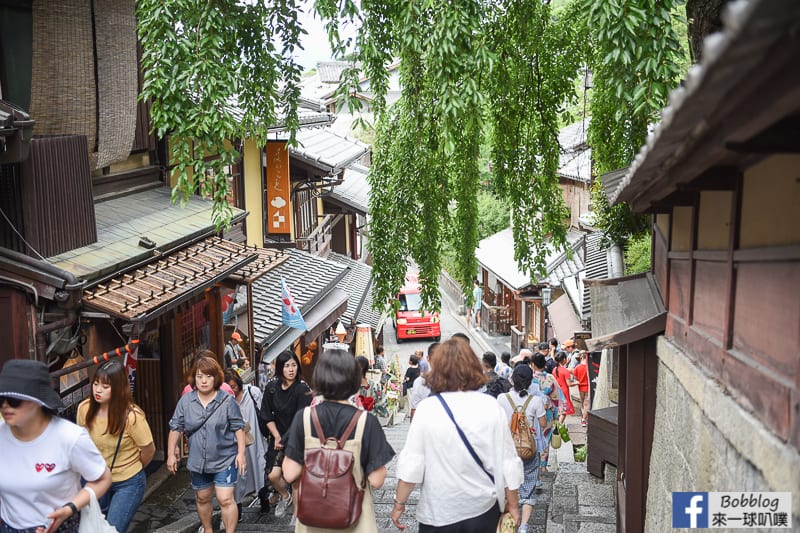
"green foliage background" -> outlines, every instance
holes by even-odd
[[[373,257],[376,306],[391,299],[402,282],[409,258],[419,265],[425,303],[432,307],[438,300],[438,274],[445,259],[454,277],[467,289],[478,268],[473,252],[484,230],[479,193],[483,180],[510,210],[518,266],[532,278],[542,273],[545,243],[564,248],[566,211],[555,174],[561,149],[557,138],[559,128],[587,110],[592,116],[589,136],[597,175],[629,164],[687,64],[682,42],[685,21],[677,15],[682,0],[543,0],[316,0],[313,7],[325,23],[334,54],[359,62],[345,72],[338,94],[354,112],[360,108],[354,95],[362,74],[369,78],[376,115],[372,166],[369,176],[372,189],[369,250]],[[299,5],[293,0],[216,1],[186,0],[139,0],[137,10],[145,73],[142,97],[152,100],[152,118],[157,134],[170,136],[178,182],[172,196],[184,199],[197,192],[213,198],[218,223],[229,221],[228,183],[221,169],[239,156],[225,141],[251,137],[263,142],[269,125],[281,120],[292,131],[296,130],[300,69],[291,59],[303,30],[298,23]],[[623,205],[609,206],[601,189],[595,187],[594,206],[598,223],[610,240],[623,244],[647,231],[647,222]],[[390,109],[384,104],[389,80],[385,66],[399,59],[402,96]],[[582,79],[587,66],[592,71],[594,85],[585,110]],[[354,40],[342,39],[341,25],[347,23],[360,27]],[[209,167],[215,172],[210,179],[198,179]],[[205,163],[202,156],[217,153],[221,157]],[[486,176],[486,158],[491,160],[492,173]]]

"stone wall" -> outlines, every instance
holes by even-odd
[[[658,343],[659,358],[656,415],[647,501],[646,531],[659,531],[671,526],[671,492],[676,491],[792,491],[793,524],[800,523],[800,457],[798,451],[780,440],[763,426],[758,419],[743,409],[720,384],[695,365],[673,344],[661,336]]]

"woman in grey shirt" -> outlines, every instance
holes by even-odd
[[[238,513],[234,498],[234,490],[238,474],[244,475],[246,470],[244,421],[239,406],[230,394],[220,391],[224,378],[223,370],[213,357],[201,357],[196,359],[190,374],[190,380],[194,389],[180,398],[169,424],[167,468],[174,474],[181,459],[176,451],[181,432],[187,436],[189,443],[189,454],[187,466],[191,476],[192,488],[196,490],[196,501],[197,511],[204,531],[212,532],[212,495],[217,497],[226,531],[234,533],[238,522]]]

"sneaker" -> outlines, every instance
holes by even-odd
[[[286,515],[292,505],[292,498],[290,494],[287,499],[282,499],[276,504],[275,509],[275,518],[281,518]]]
[[[581,426],[586,427],[588,426],[588,421],[584,420],[581,420]]]
[[[519,526],[518,533],[528,533],[528,524],[522,524]]]
[[[289,526],[294,527],[296,526],[297,522],[297,518],[294,514],[289,522]]]

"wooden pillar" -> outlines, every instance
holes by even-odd
[[[150,424],[162,424],[163,436],[167,436],[169,431],[168,424],[179,399],[181,391],[185,384],[183,372],[181,366],[181,357],[182,351],[178,349],[174,328],[177,321],[175,320],[176,312],[171,312],[159,319],[159,334],[160,356],[159,362],[161,379],[160,383],[163,413],[162,420],[155,421],[149,420]],[[163,444],[166,448],[166,437]]]
[[[656,337],[654,336],[633,343],[621,350],[620,365],[620,380],[619,443],[618,495],[619,503],[618,531],[644,531],[650,458],[653,440],[656,394],[658,359],[656,353]]]
[[[224,358],[224,349],[226,340],[224,335],[222,313],[222,304],[219,285],[206,290],[205,296],[208,314],[210,338],[209,339],[210,349],[217,355],[218,361],[224,370],[225,367]]]

